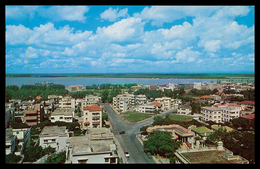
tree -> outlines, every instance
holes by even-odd
[[[22,159],[22,156],[17,155],[10,153],[11,154],[6,155],[6,163],[9,164],[16,164],[18,162]]]
[[[64,164],[66,160],[66,152],[64,151],[57,154],[54,154],[48,157],[46,161],[44,162],[47,164]]]
[[[172,157],[175,151],[175,150],[179,148],[181,143],[178,141],[171,140],[172,134],[171,132],[163,131],[152,131],[147,137],[148,141],[144,141],[144,149],[150,152],[152,153],[150,154],[158,154],[162,156],[166,156],[166,154]]]
[[[108,90],[103,90],[101,94],[101,98],[103,104],[104,103],[107,101],[107,98],[109,94]]]

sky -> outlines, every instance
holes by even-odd
[[[18,73],[254,73],[255,65],[255,6],[250,6],[5,6],[5,62],[7,74]]]

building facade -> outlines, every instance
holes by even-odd
[[[75,109],[56,109],[50,114],[52,115],[48,118],[52,121],[51,122],[61,121],[66,122],[74,122],[74,119]]]
[[[32,106],[27,106],[23,112],[24,117],[23,118],[23,122],[27,123],[29,127],[36,125],[43,121],[44,114],[44,110],[43,105],[37,104],[36,104]]]
[[[202,120],[205,121],[212,121],[216,123],[222,123],[222,111],[219,109],[215,107],[201,107]]]
[[[45,126],[39,135],[39,145],[43,147],[44,148],[50,146],[58,151],[66,147],[66,139],[73,135],[73,133],[68,131],[66,128],[66,126]]]
[[[88,106],[83,108],[83,128],[101,128],[102,126],[102,108],[99,106],[95,104],[94,104],[90,106]]]

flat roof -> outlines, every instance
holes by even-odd
[[[200,108],[212,111],[222,111],[216,107],[202,107]]]
[[[68,116],[72,116],[73,114],[74,109],[55,109],[51,114],[51,116],[60,115]]]
[[[221,154],[225,153],[225,151],[211,150],[213,151],[203,151],[193,152],[179,153],[182,154],[190,163],[197,164],[212,164],[216,163],[220,164],[231,163],[236,163],[242,160],[236,159],[232,160],[228,160],[221,156]]]
[[[56,135],[65,135],[66,127],[67,126],[45,126],[41,132],[39,136],[41,137],[41,136]]]

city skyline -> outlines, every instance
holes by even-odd
[[[254,26],[255,6],[27,6],[6,6],[5,28],[6,38],[6,74],[17,73],[254,73],[255,57],[254,37],[255,30]]]

